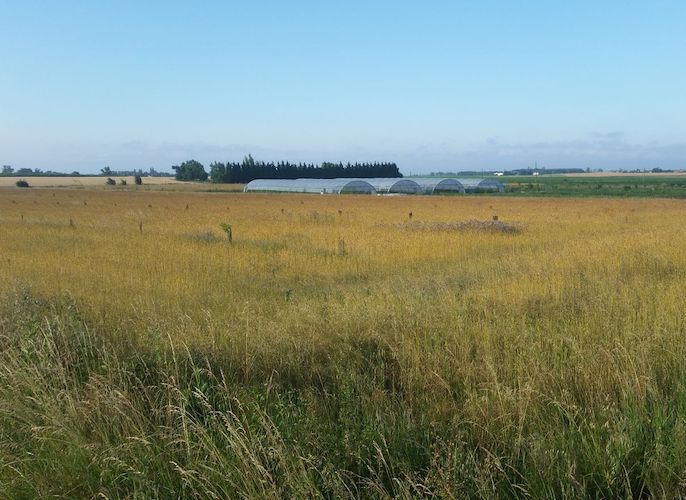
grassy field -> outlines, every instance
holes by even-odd
[[[674,497],[686,494],[686,249],[685,200],[669,199],[318,196],[44,188],[0,191],[0,498],[83,498],[392,497]],[[219,226],[231,224],[232,243]]]
[[[106,182],[107,177],[101,176],[30,176],[26,177],[16,176],[0,176],[0,187],[13,187],[18,180],[26,180],[33,187],[58,187],[81,188],[106,187]],[[154,185],[156,186],[180,184],[174,177],[145,177],[143,180],[145,185]],[[134,176],[111,176],[119,184],[122,180],[126,181],[128,186],[134,186]]]
[[[194,182],[186,182],[178,181],[173,177],[142,177],[143,185],[135,186],[135,180],[133,176],[110,176],[117,184],[113,186],[105,184],[108,177],[102,176],[30,176],[26,177],[6,176],[0,176],[0,188],[13,188],[18,180],[26,180],[32,188],[63,188],[114,191],[118,190],[129,191],[133,190],[138,191],[205,191],[209,192],[216,191],[241,191],[244,185],[236,184],[217,184]],[[122,185],[123,180],[126,184]]]
[[[497,179],[506,184],[508,194],[516,196],[561,196],[584,197],[652,197],[686,198],[686,175],[680,174],[612,174],[580,174],[576,175],[556,175],[500,177]]]
[[[686,174],[593,174],[526,176],[505,176],[496,178],[506,185],[506,195],[520,197],[610,197],[633,198],[686,198]],[[133,177],[112,177],[118,184],[114,186],[105,185],[106,177],[99,176],[57,177],[8,177],[0,176],[0,188],[12,188],[19,179],[26,179],[32,188],[63,188],[111,191],[172,191],[195,192],[240,192],[244,186],[240,184],[217,184],[206,182],[185,182],[177,181],[172,177],[143,177],[143,186],[135,186]],[[122,180],[127,181],[125,186],[119,185]]]

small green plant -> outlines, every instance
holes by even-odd
[[[22,179],[18,180],[17,180],[15,184],[16,186],[22,188],[26,188],[30,187],[28,182],[26,180]]]
[[[222,230],[226,233],[229,243],[232,243],[232,228],[230,224],[224,223],[222,223],[219,225]]]
[[[109,177],[106,180],[106,185],[116,185],[116,181],[113,179]]]
[[[134,179],[135,185],[142,185],[142,177],[139,175],[135,175]]]
[[[127,180],[125,179],[120,179],[119,183],[123,186],[127,185]]]

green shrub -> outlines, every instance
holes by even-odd
[[[230,224],[222,223],[221,222],[220,227],[223,230],[227,236],[229,243],[232,243],[232,228]]]

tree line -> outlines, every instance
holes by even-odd
[[[50,170],[44,171],[38,168],[34,169],[28,168],[21,168],[15,169],[9,165],[3,165],[0,171],[0,176],[24,176],[45,177],[76,176],[81,175],[77,172],[72,172],[71,174],[51,171]]]
[[[255,161],[249,154],[242,162],[214,162],[210,164],[210,170],[209,175],[205,170],[203,165],[195,160],[186,161],[180,165],[171,167],[176,171],[176,179],[183,181],[199,180],[203,181],[208,179],[214,183],[246,183],[256,179],[337,178],[403,177],[396,164],[389,162],[358,163],[350,164],[325,162],[319,165],[303,163],[291,163],[286,161],[274,162]]]
[[[174,174],[167,172],[160,172],[156,170],[152,167],[146,172],[141,169],[125,170],[113,170],[108,166],[105,167],[100,170],[100,176],[120,176],[161,177],[170,177]]]
[[[0,176],[45,177],[54,177],[81,176],[80,172],[76,171],[69,173],[51,171],[51,170],[44,171],[38,168],[34,169],[28,168],[20,168],[16,169],[9,165],[3,165],[0,170]],[[147,172],[141,169],[125,170],[113,170],[108,166],[101,169],[98,175],[107,177],[112,176],[116,176],[164,177],[169,177],[174,175],[168,172],[160,172],[151,167]],[[91,174],[87,174],[84,176],[91,176]]]

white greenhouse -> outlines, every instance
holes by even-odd
[[[366,178],[362,179],[372,185],[379,194],[421,194],[423,191],[422,187],[414,180],[399,178]]]
[[[244,192],[284,192],[307,193],[332,194],[375,194],[376,190],[371,184],[361,179],[340,178],[334,179],[316,179],[300,178],[298,179],[257,179],[250,182],[244,187]]]
[[[343,178],[327,179],[299,178],[297,179],[257,179],[250,182],[244,188],[244,192],[283,192],[329,194],[449,194],[495,192],[504,192],[506,187],[500,182],[493,179],[483,179],[467,178],[463,179],[447,178]]]
[[[465,193],[465,188],[458,180],[450,178],[429,178],[414,178],[413,180],[421,186],[422,192],[426,194],[457,193]]]
[[[480,192],[505,192],[505,185],[499,181],[492,179],[480,179],[468,178],[466,179],[455,179],[458,181],[464,186],[465,192],[469,193]]]

